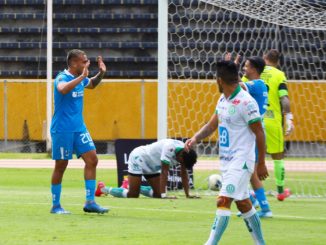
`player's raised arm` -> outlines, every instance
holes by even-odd
[[[103,60],[102,56],[98,56],[97,59],[99,71],[95,76],[90,79],[90,82],[87,88],[92,89],[94,89],[101,81],[103,79],[106,72],[106,66]]]
[[[90,64],[90,62],[85,56],[81,62],[85,64],[84,65],[82,68],[82,73],[76,78],[68,82],[63,82],[65,81],[60,82],[59,80],[57,87],[58,91],[63,94],[67,94],[68,93],[72,90],[87,77],[89,73],[88,69]],[[73,68],[76,68],[76,65],[73,65]],[[69,69],[70,71],[70,68]]]
[[[214,113],[211,117],[209,121],[190,139],[187,140],[185,144],[185,150],[188,151],[198,142],[203,139],[209,136],[217,129],[218,125],[218,118],[216,113]]]

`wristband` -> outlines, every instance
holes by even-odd
[[[293,114],[292,113],[288,113],[285,115],[286,119],[287,120],[293,120]]]

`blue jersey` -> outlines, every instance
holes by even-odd
[[[268,104],[268,94],[267,87],[264,82],[263,80],[259,79],[255,80],[254,80],[247,82],[244,83],[247,88],[248,93],[255,99],[259,107],[259,111],[261,116],[263,116],[266,111]]]
[[[89,84],[90,80],[89,78],[86,78],[81,82],[72,90],[69,93],[65,94],[60,93],[57,88],[58,84],[62,82],[69,82],[76,78],[66,70],[58,74],[54,82],[54,114],[52,119],[51,128],[51,133],[77,132],[81,132],[86,130],[86,128],[83,117],[83,106],[84,88]]]

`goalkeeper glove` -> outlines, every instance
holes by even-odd
[[[293,114],[291,113],[287,113],[286,115],[285,113],[286,123],[286,130],[285,134],[286,136],[291,134],[294,129],[293,118]]]

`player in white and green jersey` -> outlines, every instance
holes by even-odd
[[[216,111],[212,116],[208,123],[201,128],[193,137],[186,142],[186,150],[190,149],[198,142],[209,136],[218,128],[219,136],[219,154],[221,166],[222,178],[222,187],[217,202],[217,208],[216,215],[209,238],[205,245],[213,245],[218,244],[228,224],[231,214],[230,206],[234,200],[245,221],[247,227],[254,240],[255,244],[264,245],[265,243],[262,233],[260,221],[259,217],[249,198],[248,184],[255,168],[255,142],[257,142],[258,153],[257,174],[261,180],[267,178],[268,174],[265,162],[265,140],[258,106],[255,100],[246,91],[242,90],[239,84],[237,65],[231,61],[221,61],[217,63],[217,83],[222,94],[217,104]]]
[[[121,188],[100,187],[103,194],[110,194],[116,197],[138,198],[140,193],[149,197],[162,198],[166,198],[166,188],[169,168],[172,166],[180,165],[182,184],[187,198],[194,197],[189,194],[189,181],[187,171],[187,169],[191,169],[197,160],[197,155],[194,150],[187,152],[184,149],[184,144],[181,140],[167,139],[163,139],[148,145],[136,147],[130,154],[128,161],[128,177],[129,189]],[[142,176],[145,177],[150,186],[141,186]]]
[[[284,180],[285,176],[284,159],[284,136],[290,135],[294,128],[293,120],[293,116],[290,109],[290,100],[289,100],[285,74],[277,68],[279,63],[280,55],[277,50],[271,49],[264,56],[264,58],[266,65],[261,77],[264,81],[268,89],[268,101],[269,103],[264,117],[264,121],[266,137],[267,153],[270,154],[274,162],[274,172],[278,194],[277,196],[278,200],[282,201],[290,195],[290,190],[284,187],[285,183]],[[285,117],[286,128],[284,133],[283,124],[283,114]]]

